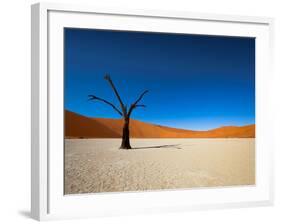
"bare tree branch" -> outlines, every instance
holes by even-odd
[[[90,101],[91,100],[96,100],[101,101],[111,106],[112,108],[113,106],[113,109],[117,111],[119,115],[123,116],[122,112],[113,104],[110,102],[106,100],[101,98],[94,95],[88,95]]]
[[[146,107],[146,105],[142,104],[137,104],[139,105],[135,105],[135,107]]]
[[[112,80],[111,79],[111,78],[107,73],[104,77],[104,79],[108,81],[114,92],[116,96],[117,97],[120,104],[120,106],[123,112],[123,116],[126,116],[127,115],[127,111],[125,106],[124,105],[118,92]]]
[[[145,90],[138,98],[133,104],[132,103],[128,112],[128,116],[129,118],[134,108],[135,109],[137,107],[146,107],[146,106],[142,104],[138,104],[146,93],[149,91],[147,90]]]
[[[147,92],[148,94],[148,90],[145,90],[139,97],[135,102],[134,105],[137,105],[138,103],[143,97]]]

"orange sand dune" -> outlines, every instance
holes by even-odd
[[[214,129],[207,131],[196,131],[180,129],[162,126],[143,122],[136,120],[131,119],[130,124],[130,134],[132,138],[251,138],[255,137],[255,125],[241,126],[243,127],[233,126],[227,126]],[[122,136],[123,119],[95,118],[90,118],[65,110],[65,138],[119,138]]]
[[[92,137],[99,138],[119,138],[121,135],[117,133],[95,120],[75,113],[67,111],[65,111],[65,135],[66,137],[79,138],[94,138]]]

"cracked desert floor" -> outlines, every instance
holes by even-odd
[[[106,192],[141,191],[167,189],[177,189],[203,187],[215,187],[245,185],[255,185],[255,138],[197,139],[144,139],[131,139],[131,145],[134,149],[126,150],[119,150],[121,139],[65,139],[65,194],[72,194]]]

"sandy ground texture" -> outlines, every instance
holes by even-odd
[[[65,194],[92,193],[101,192],[139,191],[183,188],[206,187],[231,186],[238,185],[251,185],[255,184],[255,139],[131,139],[132,150],[122,150],[118,149],[121,139],[65,139]]]

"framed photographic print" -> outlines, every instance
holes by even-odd
[[[269,205],[273,203],[272,117],[270,113],[270,103],[272,75],[272,38],[273,20],[269,18],[248,17],[179,12],[98,9],[80,6],[40,3],[32,6],[32,200],[32,217],[38,220],[160,212],[181,211],[197,209]]]

